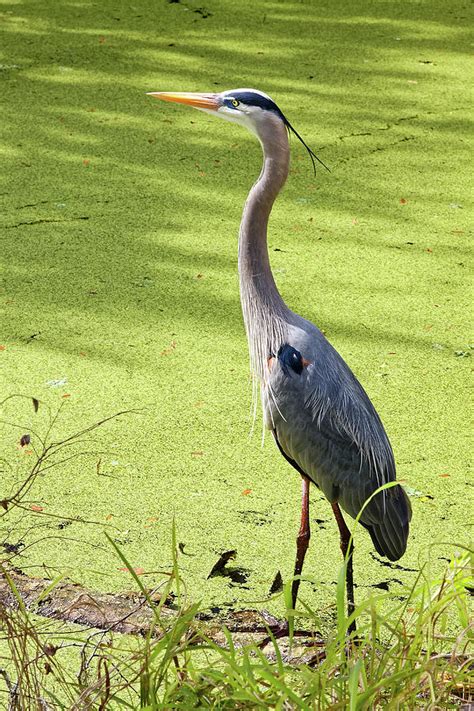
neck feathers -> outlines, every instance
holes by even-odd
[[[289,168],[289,146],[286,128],[279,117],[266,114],[264,122],[258,128],[258,136],[263,147],[264,160],[261,174],[249,193],[244,209],[240,229],[238,265],[239,263],[240,293],[244,320],[248,339],[252,372],[257,375],[261,382],[265,382],[268,372],[268,357],[277,353],[280,346],[286,340],[288,323],[291,319],[291,313],[279,293],[272,274],[269,260],[267,244],[267,228],[269,216],[274,202],[287,177]]]

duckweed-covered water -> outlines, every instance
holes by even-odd
[[[412,497],[413,523],[408,551],[399,566],[385,567],[375,560],[368,534],[357,529],[355,567],[358,599],[380,584],[394,591],[412,580],[430,552],[434,572],[456,543],[467,543],[469,499],[466,382],[472,364],[467,325],[468,211],[466,126],[469,102],[466,66],[468,11],[466,2],[220,1],[57,2],[1,1],[2,161],[2,397],[18,392],[42,401],[36,415],[29,399],[5,402],[2,419],[20,426],[2,425],[2,455],[5,459],[1,497],[27,472],[35,457],[32,447],[19,447],[20,435],[34,431],[45,435],[51,415],[63,406],[50,438],[58,440],[120,410],[139,409],[104,426],[76,449],[85,455],[68,459],[36,480],[23,510],[11,511],[1,521],[4,544],[25,543],[13,562],[31,574],[62,574],[103,590],[126,589],[134,585],[103,535],[104,529],[112,533],[149,588],[170,568],[172,519],[183,550],[179,563],[191,597],[212,605],[249,604],[265,599],[278,569],[286,580],[292,574],[301,482],[267,437],[262,448],[260,419],[253,433],[247,348],[239,304],[236,256],[239,218],[245,197],[260,168],[260,146],[245,130],[187,108],[161,104],[144,95],[148,90],[217,91],[246,85],[268,92],[330,169],[313,175],[304,147],[293,140],[291,177],[272,214],[269,242],[273,271],[282,294],[292,308],[318,324],[360,378],[382,416],[396,454],[399,475]],[[325,619],[332,620],[336,576],[340,560],[337,529],[328,504],[315,489],[312,495],[312,537],[301,594]],[[237,549],[233,577],[206,578],[221,551]],[[282,599],[264,606],[282,614]]]

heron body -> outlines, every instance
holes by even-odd
[[[295,604],[304,556],[309,540],[308,486],[310,480],[321,490],[332,505],[341,534],[341,547],[347,554],[350,538],[338,505],[354,519],[360,514],[360,522],[369,532],[377,552],[395,561],[405,553],[411,514],[408,498],[399,484],[375,494],[382,485],[395,481],[395,465],[391,446],[380,419],[368,396],[346,363],[315,325],[290,310],[277,289],[270,266],[267,245],[267,226],[272,206],[288,175],[290,154],[288,136],[292,130],[309,151],[314,164],[315,156],[270,97],[253,89],[238,89],[217,94],[188,94],[152,93],[157,98],[187,104],[245,126],[257,136],[263,148],[263,166],[259,177],[251,189],[244,207],[240,230],[238,260],[242,309],[249,346],[251,367],[260,384],[265,424],[272,431],[281,453],[303,477],[303,506],[295,574],[298,579],[293,589],[293,600]],[[348,589],[349,602],[354,592]],[[348,551],[352,566],[352,550]]]
[[[285,367],[279,357],[275,363],[265,392],[264,409],[267,427],[272,429],[280,449],[318,486],[331,503],[336,502],[354,519],[358,516],[366,502],[382,484],[395,480],[395,466],[391,447],[379,417],[364,390],[343,360],[318,330],[314,327],[304,331],[293,329],[289,341],[310,363],[299,373],[290,367]],[[368,529],[377,552],[393,561],[399,559],[405,551],[408,533],[409,505],[405,494],[399,485],[375,496],[362,511],[360,522]]]

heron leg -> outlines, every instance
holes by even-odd
[[[300,577],[302,572],[305,555],[309,545],[310,535],[309,506],[309,495],[310,479],[306,476],[302,474],[302,497],[301,518],[300,527],[296,541],[297,551],[294,572],[294,579],[292,585],[292,603],[293,609],[295,609],[299,587],[301,582]]]
[[[354,599],[353,567],[353,555],[354,547],[350,532],[346,524],[339,506],[337,502],[333,502],[332,507],[339,528],[340,536],[340,546],[344,559],[347,560],[346,579],[347,602],[348,612],[348,617],[352,614],[355,608]],[[356,633],[356,621],[352,621],[349,627],[349,633]]]
[[[309,507],[309,495],[310,479],[299,470],[302,478],[302,503],[300,527],[296,541],[297,546],[297,550],[294,571],[294,579],[292,585],[292,608],[295,609],[300,582],[300,578],[303,566],[305,555],[309,544],[310,536]],[[269,626],[272,631],[272,635],[276,638],[280,638],[289,635],[289,624],[287,620],[281,621],[273,620]],[[263,647],[271,640],[267,636],[258,646]]]

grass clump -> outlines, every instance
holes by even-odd
[[[23,549],[16,545],[0,566],[10,596],[0,595],[0,672],[8,711],[63,709],[142,709],[146,710],[207,708],[226,709],[348,709],[448,709],[473,700],[472,669],[473,630],[469,615],[469,599],[473,592],[472,551],[460,544],[455,547],[440,576],[432,571],[439,570],[439,556],[430,554],[439,546],[450,549],[447,543],[434,544],[419,554],[426,559],[412,585],[368,595],[347,618],[344,603],[346,561],[338,573],[334,605],[336,615],[332,629],[323,639],[315,630],[323,628],[321,614],[301,598],[297,617],[291,607],[291,579],[281,593],[290,627],[290,640],[275,640],[269,628],[265,645],[261,635],[246,634],[237,626],[231,630],[192,599],[182,575],[181,548],[172,525],[170,566],[153,589],[146,586],[114,537],[106,533],[107,543],[133,580],[139,606],[146,618],[143,636],[116,633],[116,622],[102,625],[99,613],[94,622],[103,629],[91,629],[92,622],[81,617],[82,626],[73,625],[65,613],[52,615],[53,606],[41,604],[61,593],[62,573],[54,577],[37,597],[25,595],[11,564]],[[61,411],[57,411],[44,437],[35,432],[21,437],[21,447],[31,445],[36,456],[15,487],[2,499],[2,519],[9,519],[15,511],[44,517],[48,515],[30,499],[43,473],[96,449],[91,434],[123,412],[53,441],[50,433]],[[36,414],[40,402],[32,398],[33,409]],[[22,424],[8,423],[23,432]],[[301,623],[309,631],[302,636]],[[355,621],[358,632],[350,632]],[[82,596],[90,594],[79,586]],[[40,579],[26,578],[31,584]]]
[[[4,670],[10,709],[141,709],[145,710],[206,708],[227,709],[343,709],[357,710],[385,708],[450,709],[472,701],[472,626],[469,621],[469,597],[472,592],[472,553],[459,546],[440,579],[431,579],[427,563],[404,599],[385,593],[369,597],[354,610],[358,636],[337,633],[313,647],[308,637],[301,646],[295,636],[290,647],[272,638],[264,649],[254,644],[237,645],[232,634],[224,628],[224,645],[212,640],[198,616],[198,604],[189,604],[179,572],[176,540],[173,532],[174,563],[159,603],[155,603],[113,540],[115,551],[128,568],[155,615],[147,636],[140,638],[96,631],[84,638],[83,632],[56,630],[26,609],[18,594],[18,609],[2,608],[0,620],[3,642],[9,645],[12,660],[8,672]],[[318,615],[303,603],[306,626],[318,627]],[[173,618],[163,614],[163,604],[173,594],[177,613]],[[350,620],[338,619],[338,629],[347,631]]]

